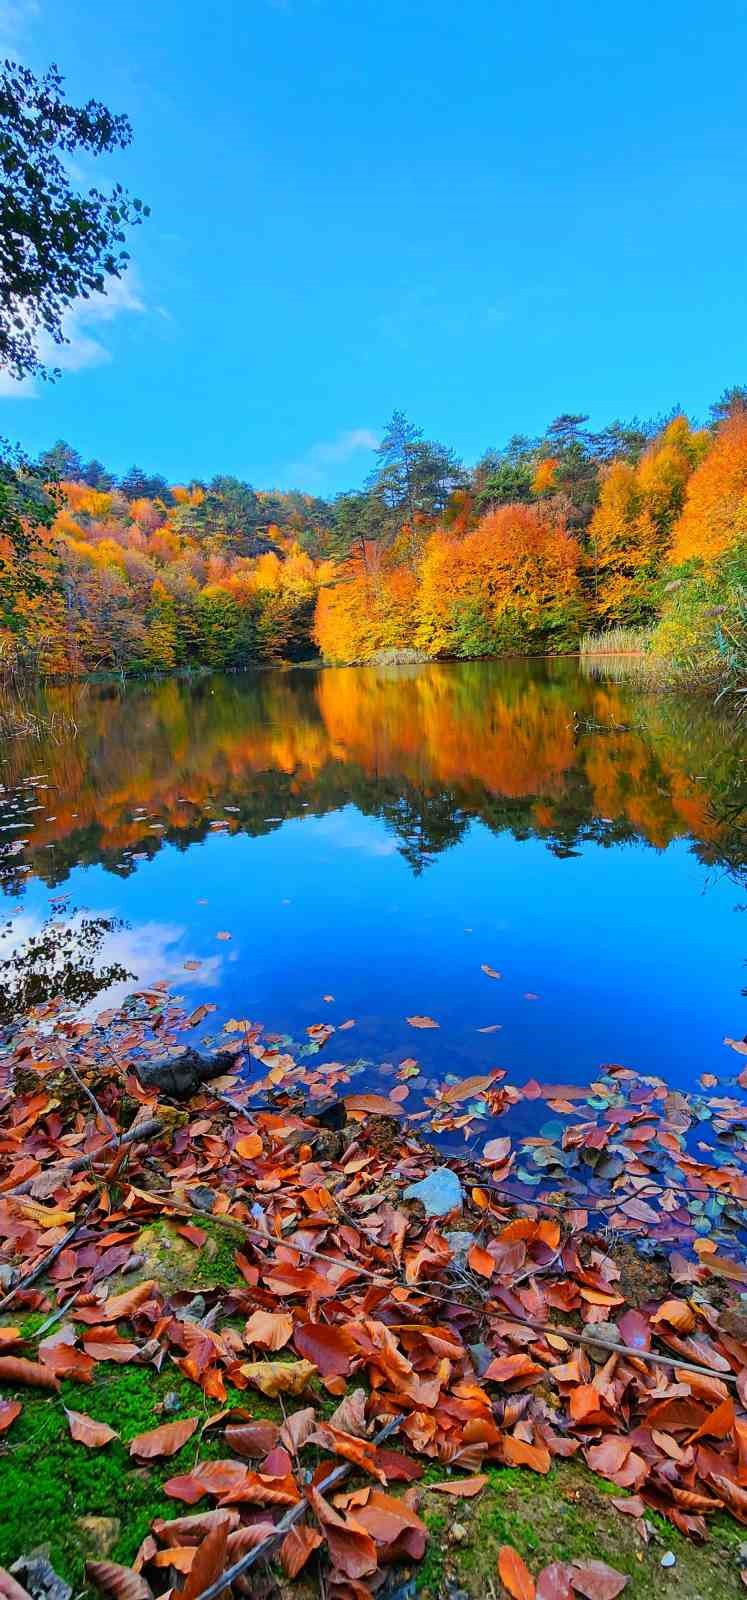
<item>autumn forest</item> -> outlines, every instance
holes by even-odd
[[[467,469],[450,448],[428,440],[400,411],[392,414],[364,488],[325,500],[300,492],[265,492],[229,475],[178,485],[134,467],[118,481],[99,461],[86,462],[62,441],[34,461],[8,459],[3,469],[2,610],[0,641],[5,662],[43,676],[80,676],[103,671],[137,674],[191,667],[229,668],[321,658],[331,664],[573,653],[590,634],[645,654],[673,679],[708,684],[739,683],[745,648],[744,582],[747,571],[747,391],[733,388],[714,405],[706,425],[696,427],[681,411],[655,423],[615,423],[595,433],[583,415],[560,415],[538,440],[516,435]]]

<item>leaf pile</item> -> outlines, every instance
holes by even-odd
[[[741,1142],[700,1161],[684,1148],[686,1112],[651,1083],[611,1070],[593,1091],[598,1117],[543,1131],[530,1145],[552,1177],[563,1153],[594,1152],[586,1183],[596,1211],[603,1203],[599,1159],[613,1161],[603,1200],[619,1228],[676,1239],[667,1294],[633,1305],[623,1293],[621,1268],[571,1183],[570,1204],[542,1195],[511,1197],[517,1158],[509,1135],[488,1140],[481,1155],[451,1161],[465,1195],[463,1212],[429,1219],[403,1193],[438,1161],[393,1096],[350,1096],[345,1129],[330,1133],[312,1114],[345,1067],[310,1067],[247,1021],[229,1025],[237,1070],[212,1081],[180,1111],[138,1081],[136,1063],[179,1050],[189,1019],[158,985],[93,1023],[67,1020],[51,1005],[22,1020],[5,1040],[0,1097],[0,1250],[13,1317],[40,1310],[52,1321],[40,1338],[25,1339],[17,1326],[0,1326],[0,1429],[11,1439],[26,1384],[48,1389],[54,1405],[66,1378],[86,1383],[107,1363],[175,1368],[195,1386],[194,1415],[155,1425],[128,1442],[133,1472],[176,1453],[189,1439],[194,1462],[165,1482],[177,1515],[154,1524],[130,1570],[92,1562],[88,1573],[104,1593],[133,1600],[177,1590],[194,1600],[236,1561],[273,1539],[287,1577],[323,1560],[327,1595],[359,1599],[375,1592],[383,1567],[421,1558],[428,1538],[418,1510],[425,1464],[447,1473],[437,1490],[479,1495],[487,1462],[546,1474],[554,1460],[578,1456],[619,1490],[621,1508],[641,1523],[652,1507],[689,1535],[706,1538],[708,1517],[723,1508],[747,1525],[747,1318],[728,1292],[746,1277],[739,1256],[723,1254],[741,1220]],[[140,1275],[139,1235],[155,1220],[167,1219],[199,1257],[207,1213],[237,1230],[238,1287],[205,1289],[205,1312],[196,1319],[186,1296]],[[556,1117],[571,1116],[584,1088],[536,1085],[514,1090],[496,1072],[436,1091],[431,1120],[474,1123],[521,1098],[548,1098]],[[116,1433],[78,1411],[67,1411],[70,1436],[82,1449],[105,1450]],[[557,1593],[601,1594],[605,1579],[582,1572],[553,1574]],[[280,1419],[257,1421],[249,1405],[252,1390],[282,1402]],[[508,1552],[500,1576],[509,1593],[535,1586]],[[680,1196],[687,1182],[701,1196],[710,1232],[698,1230]],[[201,1454],[205,1430],[223,1439],[218,1460]],[[723,1100],[717,1116],[734,1133],[737,1102]],[[635,1207],[648,1206],[651,1185],[659,1188],[652,1221]],[[227,1386],[247,1393],[247,1407],[230,1403]],[[374,1438],[388,1423],[397,1433],[383,1444]],[[239,1075],[260,1062],[262,1079]],[[536,1593],[552,1593],[541,1574]]]

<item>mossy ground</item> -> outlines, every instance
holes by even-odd
[[[471,1501],[425,1492],[420,1510],[432,1534],[426,1555],[415,1580],[421,1600],[439,1600],[452,1586],[476,1600],[503,1592],[497,1576],[498,1553],[502,1544],[510,1544],[518,1551],[535,1577],[549,1562],[588,1558],[601,1559],[631,1578],[627,1591],[638,1600],[658,1600],[669,1593],[679,1600],[726,1600],[744,1594],[736,1556],[743,1532],[728,1516],[711,1523],[708,1543],[700,1545],[678,1533],[673,1526],[653,1512],[646,1519],[654,1530],[646,1547],[636,1531],[636,1519],[620,1513],[611,1501],[620,1491],[576,1463],[562,1463],[544,1477],[521,1469],[488,1468],[488,1483],[480,1496]],[[669,1550],[676,1556],[675,1567],[662,1569],[661,1558]],[[428,1471],[426,1479],[444,1479],[443,1471]],[[454,1538],[454,1528],[466,1530],[463,1537]]]

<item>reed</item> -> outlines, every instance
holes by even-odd
[[[581,656],[643,656],[648,652],[653,636],[653,629],[616,626],[596,633],[587,633],[581,638],[580,651]]]

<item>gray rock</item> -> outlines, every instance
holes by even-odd
[[[417,1199],[423,1204],[427,1216],[443,1216],[454,1210],[461,1210],[463,1203],[463,1192],[458,1177],[450,1168],[443,1166],[433,1170],[428,1176],[419,1182],[410,1185],[404,1192],[403,1199]]]
[[[452,1265],[461,1268],[466,1266],[468,1253],[476,1241],[476,1237],[473,1233],[466,1231],[450,1231],[443,1235],[452,1253],[453,1260]]]
[[[46,1556],[33,1553],[27,1556],[20,1557],[9,1570],[11,1574],[26,1590],[33,1600],[70,1600],[72,1589],[54,1570]]]

